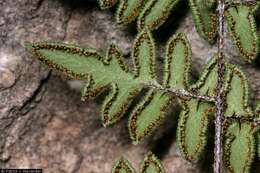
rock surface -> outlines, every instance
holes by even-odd
[[[47,173],[106,173],[110,172],[114,160],[122,155],[129,159],[137,169],[145,153],[150,150],[157,154],[163,161],[169,173],[180,173],[203,172],[202,170],[180,158],[175,143],[175,114],[170,114],[162,127],[152,136],[139,145],[135,146],[130,141],[127,128],[127,117],[117,124],[105,129],[101,124],[99,115],[100,100],[81,102],[78,90],[78,82],[64,78],[49,70],[28,56],[23,45],[27,42],[33,42],[41,40],[59,40],[77,44],[87,47],[94,47],[98,49],[105,49],[111,41],[118,43],[126,56],[130,54],[131,44],[135,35],[135,30],[133,26],[118,28],[115,23],[112,10],[100,11],[95,1],[45,0],[1,0],[0,5],[1,9],[0,14],[0,168],[41,168]],[[179,23],[178,30],[185,32],[192,44],[193,58],[193,70],[197,75],[202,66],[216,51],[216,46],[212,46],[198,36],[195,30],[191,15],[182,15],[182,19]],[[247,73],[252,89],[252,100],[260,99],[260,71],[259,64],[254,66],[244,63],[239,59],[235,49],[227,43],[227,49],[232,61],[242,64]],[[159,53],[163,52],[163,46],[159,46]],[[164,58],[158,54],[160,59]],[[162,41],[162,45],[166,44]]]

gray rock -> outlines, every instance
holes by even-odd
[[[137,169],[147,150],[151,150],[159,155],[169,172],[202,172],[195,166],[188,163],[179,157],[174,140],[174,128],[176,124],[176,113],[170,113],[167,119],[158,131],[139,145],[135,146],[130,142],[127,126],[127,117],[115,125],[106,129],[102,126],[99,116],[100,101],[81,102],[78,90],[81,84],[77,81],[71,80],[59,75],[55,72],[51,72],[37,61],[30,58],[24,47],[25,42],[33,42],[41,40],[58,40],[77,44],[87,47],[94,47],[102,51],[112,42],[116,42],[122,49],[125,55],[130,55],[131,44],[135,36],[135,31],[129,27],[119,28],[115,23],[113,14],[110,10],[100,11],[95,2],[50,0],[19,0],[15,1],[1,0],[0,5],[1,9],[0,14],[0,161],[0,168],[43,168],[44,172],[85,173],[109,173],[116,158],[122,155],[129,159]],[[190,13],[182,21],[178,30],[184,31],[191,42],[193,53],[193,71],[197,74],[201,71],[201,67],[216,51],[216,46],[211,46],[197,35]],[[253,89],[252,100],[260,99],[259,68],[245,63],[240,63],[246,71]],[[233,63],[240,61],[233,46],[227,43],[227,49]],[[158,52],[163,52],[163,46],[158,46]],[[158,53],[160,58],[158,62],[164,57]],[[126,57],[126,62],[130,59]]]

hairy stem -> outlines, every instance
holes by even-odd
[[[233,115],[231,116],[229,116],[223,117],[222,121],[233,121],[244,122],[248,122],[252,123],[253,126],[259,126],[260,124],[260,120],[255,118],[256,117],[244,117]]]
[[[247,3],[248,4],[255,4],[256,2],[256,0],[233,0],[230,2],[226,2],[228,5],[228,3],[239,4]]]
[[[222,171],[222,119],[224,112],[224,91],[223,93],[224,83],[225,63],[224,51],[225,39],[225,34],[224,23],[225,25],[224,16],[225,4],[225,0],[218,0],[218,52],[218,57],[217,61],[218,73],[217,87],[216,108],[215,131],[215,137],[214,158],[214,173],[221,173]]]
[[[147,88],[152,88],[158,90],[160,90],[164,92],[176,94],[174,95],[181,97],[195,98],[199,100],[210,102],[215,102],[215,98],[213,97],[206,96],[202,95],[199,95],[195,93],[192,93],[184,89],[170,88],[165,88],[160,85],[156,84],[149,83],[147,84],[148,83],[144,84]]]
[[[226,8],[227,8],[232,5],[240,5],[240,4],[255,5],[257,2],[257,0],[233,0],[225,2],[225,4]]]

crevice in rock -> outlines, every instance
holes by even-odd
[[[38,103],[40,103],[42,97],[43,97],[45,89],[45,84],[49,81],[51,74],[51,72],[48,72],[47,76],[40,81],[39,85],[36,89],[32,94],[31,97],[28,98],[19,109],[19,113],[20,115],[24,115],[26,114],[37,106]]]

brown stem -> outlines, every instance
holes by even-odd
[[[222,173],[222,119],[224,112],[224,94],[223,90],[224,86],[225,63],[224,51],[225,39],[225,32],[224,25],[225,23],[224,18],[225,4],[225,0],[218,0],[218,52],[218,57],[217,61],[218,71],[217,90],[216,105],[216,109],[215,130],[215,137],[214,158],[214,173]]]

